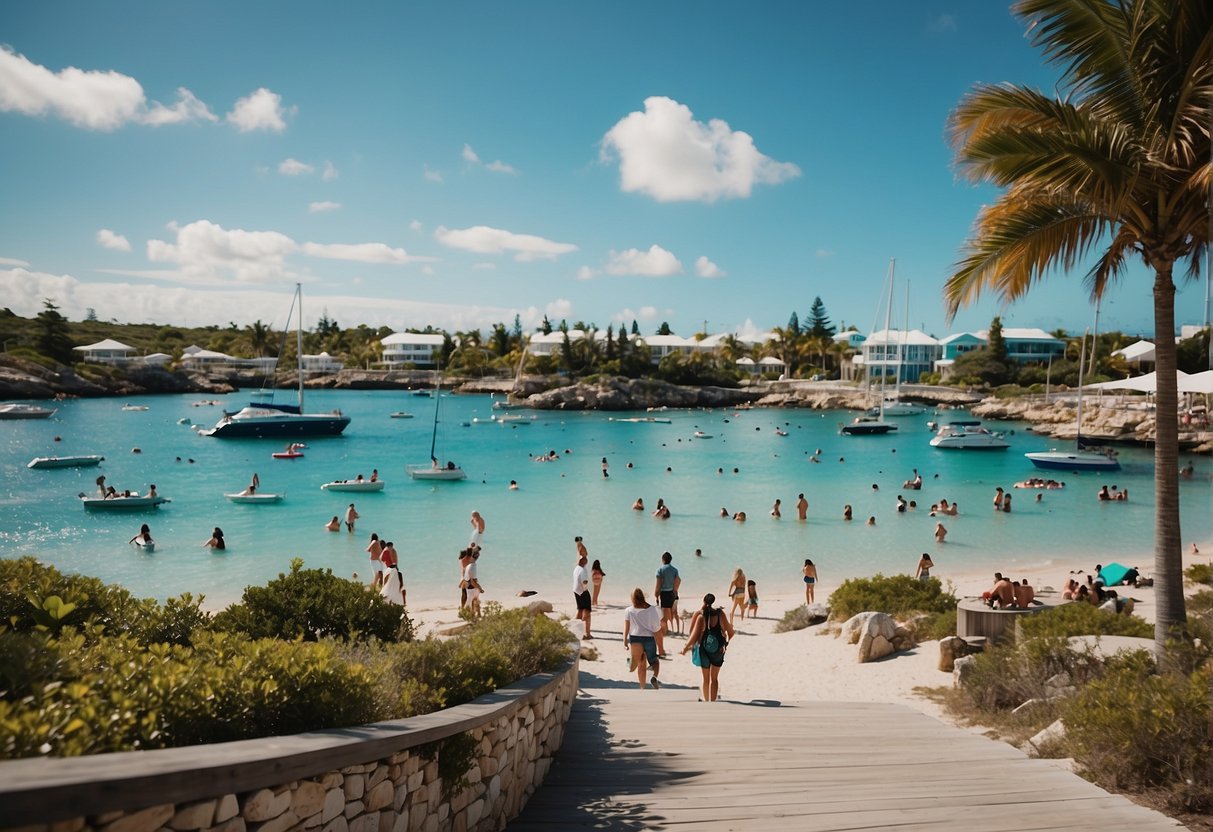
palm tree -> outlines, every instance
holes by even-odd
[[[1177,398],[1173,271],[1177,262],[1187,261],[1188,275],[1195,273],[1209,240],[1206,197],[1210,184],[1210,143],[1208,107],[1213,96],[1213,5],[1206,0],[1020,0],[1012,10],[1029,24],[1033,41],[1062,72],[1057,98],[1011,84],[977,86],[963,98],[948,124],[959,168],[972,180],[993,183],[1006,189],[996,202],[982,209],[961,260],[943,292],[951,315],[989,288],[1006,303],[1022,296],[1053,267],[1068,270],[1099,248],[1086,280],[1095,300],[1125,272],[1129,259],[1136,255],[1154,272],[1153,300],[1158,378],[1155,459],[1155,585],[1157,589],[1156,645],[1161,656],[1163,646],[1185,625],[1178,490]]]

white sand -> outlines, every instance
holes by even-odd
[[[877,662],[861,664],[856,661],[857,647],[827,633],[822,625],[778,635],[772,631],[785,612],[804,603],[804,594],[770,594],[759,588],[761,604],[758,618],[734,619],[736,632],[720,675],[720,698],[735,701],[769,700],[790,701],[818,700],[902,703],[938,718],[944,717],[939,707],[916,693],[915,688],[951,685],[951,674],[938,671],[938,642],[930,641]],[[636,674],[628,669],[622,634],[625,598],[631,589],[607,581],[601,599],[612,602],[592,611],[593,638],[585,642],[599,652],[598,660],[582,660],[582,686],[603,694],[617,683],[637,684]],[[670,658],[662,662],[660,677],[665,687],[698,690],[702,674],[680,650],[687,643],[683,636],[666,638],[666,650]],[[1060,589],[1070,570],[1091,569],[1093,564],[1054,560],[1047,563],[1017,565],[1011,578],[1027,578]],[[415,598],[410,613],[422,633],[459,621],[457,610],[441,603],[426,604]],[[978,594],[991,586],[993,573],[981,572],[941,574],[945,584],[951,580],[958,597]],[[1121,589],[1138,602],[1134,613],[1152,622],[1154,610],[1154,589]],[[571,619],[575,611],[571,595],[566,598],[547,598],[555,608],[554,617],[565,618],[572,633],[581,634],[582,623]],[[700,606],[703,588],[683,586],[680,608],[688,613]],[[545,596],[502,598],[492,593],[487,600],[497,600],[507,607],[521,606]],[[1202,546],[1198,557],[1185,552],[1184,564],[1209,561],[1213,546]],[[721,575],[717,606],[729,605],[723,594],[732,573]],[[836,584],[818,584],[815,600],[825,601]],[[1145,576],[1151,573],[1152,556],[1143,556],[1138,562]]]

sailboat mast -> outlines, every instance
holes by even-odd
[[[438,374],[439,370],[435,370],[435,388],[434,393],[435,403],[431,445],[431,461],[436,464],[438,459],[435,454],[436,448],[436,436],[438,420],[438,411],[440,399],[440,378]]]
[[[885,382],[887,374],[888,340],[890,336],[891,308],[893,298],[895,258],[891,258],[887,279],[888,285],[888,294],[884,327],[886,340],[885,345],[885,361],[882,365],[881,372],[879,415],[881,422],[884,418],[885,398]]]
[[[898,338],[898,366],[896,382],[896,396],[900,402],[900,390],[901,376],[903,371],[904,357],[904,348],[903,337],[908,337],[909,327],[910,323],[909,314],[910,282],[907,280],[906,290],[905,313],[905,326]]]
[[[302,349],[302,324],[303,318],[301,292],[301,283],[297,283],[296,290],[296,302],[298,306],[297,347],[297,356],[298,404],[301,415],[304,410],[303,356]]]
[[[1088,332],[1084,331],[1080,353],[1080,361],[1077,403],[1076,438],[1076,445],[1080,451],[1082,447],[1081,440],[1082,414],[1082,395],[1083,377],[1085,365],[1086,343],[1086,339]]]

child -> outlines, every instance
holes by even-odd
[[[755,581],[751,579],[747,581],[747,600],[748,612],[751,619],[756,618],[758,611],[758,607],[759,601]]]

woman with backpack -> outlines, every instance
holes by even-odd
[[[687,642],[681,652],[685,653],[693,648],[693,661],[702,671],[702,701],[716,701],[718,697],[718,675],[723,662],[728,640],[734,636],[734,630],[722,608],[712,607],[716,599],[711,592],[704,596],[702,608],[695,613],[692,619]]]

